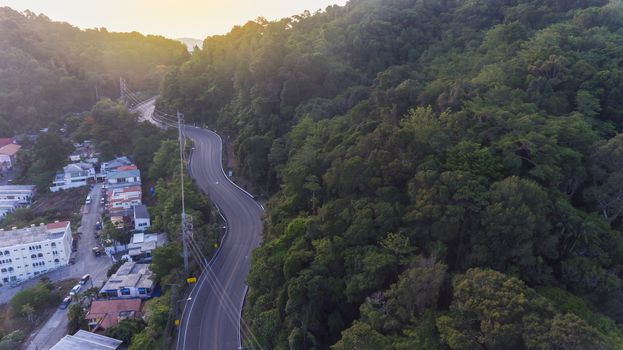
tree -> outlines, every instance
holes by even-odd
[[[106,329],[105,335],[119,340],[122,340],[124,344],[129,345],[135,335],[139,333],[145,328],[146,324],[142,319],[133,319],[125,319],[121,320],[118,324],[112,327]]]
[[[154,273],[156,282],[160,281],[165,276],[169,274],[173,269],[180,268],[183,264],[180,247],[176,244],[168,244],[157,248],[152,253],[152,262],[150,266],[151,271]]]
[[[87,329],[87,322],[85,318],[85,314],[84,310],[80,304],[71,304],[68,310],[67,315],[69,321],[68,326],[68,333],[72,335],[81,329]]]

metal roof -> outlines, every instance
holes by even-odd
[[[67,335],[63,338],[55,345],[50,349],[53,350],[115,350],[119,348],[123,341],[93,333],[88,332],[80,329],[75,335]]]

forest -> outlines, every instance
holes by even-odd
[[[50,122],[59,122],[66,114],[89,111],[98,99],[104,97],[115,98],[119,97],[119,78],[124,78],[136,89],[157,92],[159,84],[169,67],[178,65],[188,58],[188,51],[182,43],[159,36],[147,36],[137,33],[112,33],[103,28],[81,30],[66,23],[54,22],[45,16],[28,11],[21,13],[6,7],[0,7],[0,137],[11,137],[16,134],[45,128]]]
[[[620,3],[603,0],[352,0],[345,5],[270,22],[261,18],[236,27],[225,35],[211,37],[182,64],[166,73],[158,104],[162,110],[183,110],[188,120],[236,137],[235,147],[241,172],[268,196],[262,246],[253,254],[245,318],[264,349],[623,349],[623,192],[620,185],[623,174],[623,9]]]

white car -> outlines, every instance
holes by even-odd
[[[70,296],[74,296],[78,294],[80,291],[83,285],[77,284],[71,290],[69,294]]]

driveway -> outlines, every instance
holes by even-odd
[[[92,253],[92,248],[97,245],[95,237],[95,225],[97,221],[100,221],[103,210],[100,204],[101,190],[101,184],[97,184],[90,193],[93,204],[83,206],[83,215],[81,225],[78,230],[83,233],[78,241],[78,250],[75,254],[76,258],[76,263],[52,272],[46,275],[53,280],[62,280],[72,278],[80,278],[86,274],[91,274],[91,280],[82,288],[81,293],[92,286],[100,287],[106,279],[106,274],[113,262],[105,254],[97,257]],[[40,329],[32,333],[27,340],[25,348],[35,350],[47,350],[54,346],[61,338],[67,334],[67,328],[68,320],[66,314],[68,309],[62,310],[58,309],[47,321]],[[35,284],[37,281],[29,281],[30,284]]]

